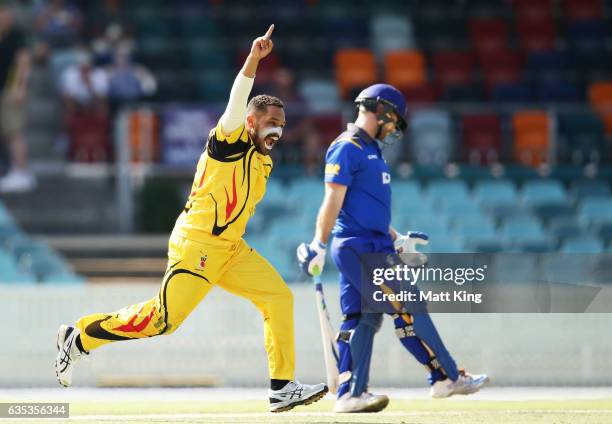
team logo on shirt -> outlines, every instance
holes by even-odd
[[[391,176],[390,174],[386,172],[382,172],[382,183],[385,184],[390,184],[391,182]]]
[[[325,174],[328,175],[338,175],[341,167],[340,166],[339,164],[326,164],[325,169]]]
[[[201,256],[198,264],[197,269],[201,270],[205,268],[207,259],[207,255],[201,253]]]

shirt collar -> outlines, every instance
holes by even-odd
[[[357,133],[361,139],[365,141],[368,144],[372,143],[376,144],[376,139],[372,137],[364,130],[353,123],[348,123],[347,126],[347,130],[354,133]]]

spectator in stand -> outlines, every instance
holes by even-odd
[[[93,67],[91,54],[86,51],[80,51],[77,55],[75,64],[66,68],[61,76],[60,89],[63,98],[65,109],[68,115],[78,112],[95,112],[101,114],[106,114],[108,110],[108,101],[109,81],[107,73],[104,69]]]
[[[5,2],[0,2],[0,135],[4,144],[8,147],[10,162],[10,170],[0,181],[0,192],[23,192],[35,189],[36,181],[32,173],[27,170],[27,148],[23,134],[24,118],[24,104],[27,93],[27,83],[31,60],[24,34],[14,26],[12,7]]]
[[[108,160],[110,155],[109,136],[109,106],[108,102],[109,86],[109,80],[107,70],[92,66],[92,57],[88,52],[82,51],[77,54],[77,63],[65,69],[60,78],[60,90],[63,98],[65,115],[65,123],[70,145],[70,155],[73,160],[80,161],[103,161]]]
[[[156,81],[152,73],[142,66],[132,63],[130,47],[126,45],[120,45],[117,49],[114,56],[114,63],[109,72],[109,95],[114,108],[119,106],[124,103],[128,102],[141,100],[154,94],[157,87]]]
[[[50,0],[44,3],[35,10],[35,27],[40,37],[52,48],[62,48],[73,47],[78,43],[83,22],[82,14],[75,6],[63,0]]]

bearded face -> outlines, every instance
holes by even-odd
[[[283,108],[271,105],[267,107],[265,112],[259,111],[255,111],[247,116],[247,129],[259,152],[268,156],[282,135],[283,129],[285,125],[285,114]]]

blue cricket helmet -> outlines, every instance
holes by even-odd
[[[381,83],[372,85],[366,88],[359,94],[355,100],[356,105],[363,104],[367,107],[380,102],[381,103],[391,108],[397,115],[399,119],[399,127],[405,130],[406,124],[405,118],[407,110],[407,105],[404,95],[397,89],[391,85]]]

